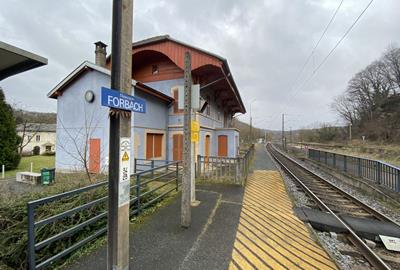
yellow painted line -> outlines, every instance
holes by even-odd
[[[244,270],[251,269],[319,269],[323,270],[328,269],[335,270],[337,268],[327,254],[312,238],[305,224],[294,215],[292,203],[287,193],[280,173],[276,171],[268,171],[256,170],[248,179],[244,195],[242,210],[232,253],[232,260],[229,266],[231,270],[240,269]]]
[[[324,254],[320,254],[314,250],[308,245],[299,241],[295,241],[289,238],[282,237],[282,235],[275,234],[275,232],[264,228],[260,228],[259,225],[253,223],[243,222],[242,226],[251,230],[251,232],[261,240],[273,247],[280,250],[283,249],[289,253],[285,255],[294,261],[297,261],[297,257],[302,259],[305,262],[315,265],[321,264],[321,268],[324,269],[323,265],[328,266],[330,265],[330,258]]]
[[[252,237],[252,235],[248,233],[244,232],[240,230],[236,238],[249,248],[252,252],[256,254],[261,258],[269,265],[273,267],[273,269],[283,268],[282,267],[290,269],[295,269],[297,266],[290,261],[281,254],[275,250],[268,247],[269,248],[263,249],[259,247],[261,243],[257,243],[257,238]]]
[[[274,211],[261,209],[259,207],[258,209],[253,207],[244,206],[244,208],[248,209],[249,213],[253,211],[257,214],[254,215],[262,216],[262,219],[266,220],[268,223],[268,220],[275,222],[273,223],[282,224],[280,225],[288,228],[286,229],[289,229],[298,233],[300,237],[303,236],[307,239],[309,239],[309,233],[307,229],[305,228],[303,223],[293,224],[292,221],[294,220],[289,219],[283,214],[278,213]],[[311,239],[310,242],[312,241]]]
[[[320,247],[313,242],[306,240],[313,240],[311,239],[306,239],[298,237],[295,232],[286,229],[281,226],[277,226],[276,224],[272,224],[268,223],[263,225],[253,219],[249,221],[247,219],[243,219],[243,221],[248,222],[253,226],[254,226],[262,232],[264,233],[267,232],[269,233],[271,238],[276,236],[296,246],[299,250],[303,250],[304,248],[308,249],[313,253],[317,254],[324,257],[326,254]]]
[[[240,269],[244,270],[248,270],[255,269],[248,261],[245,257],[240,254],[234,249],[233,248],[232,256],[232,260],[236,262],[240,268]],[[231,264],[233,264],[232,261]],[[230,269],[232,269],[231,267]]]
[[[274,261],[267,259],[265,260],[268,262],[265,262],[256,257],[253,251],[249,248],[243,245],[240,241],[236,240],[234,244],[235,248],[244,256],[254,265],[256,269],[267,269],[282,270],[286,269],[284,267],[278,264]]]

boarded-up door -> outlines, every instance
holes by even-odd
[[[219,135],[218,138],[218,156],[225,157],[227,156],[228,152],[228,140],[227,135]]]
[[[92,139],[92,137],[89,141],[89,172],[94,173],[99,173],[100,171],[100,144],[101,140],[99,139]]]
[[[182,160],[183,146],[183,135],[181,134],[174,134],[173,137],[173,160],[176,161]]]

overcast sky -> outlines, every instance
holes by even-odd
[[[227,59],[248,112],[251,108],[255,126],[271,129],[281,129],[281,113],[286,113],[286,126],[291,128],[310,127],[322,122],[341,123],[330,107],[333,99],[345,90],[347,82],[355,73],[380,56],[389,44],[400,44],[400,0],[375,0],[370,7],[347,37],[313,78],[306,84],[301,83],[306,80],[371,0],[345,0],[336,17],[303,73],[299,77],[299,72],[341,0],[253,0],[249,1],[229,0],[134,0],[134,41],[157,35],[168,34],[177,39],[219,54]],[[0,40],[48,58],[49,62],[47,66],[8,78],[0,82],[9,102],[29,110],[56,112],[56,102],[47,98],[45,94],[84,60],[94,61],[94,42],[100,40],[111,45],[111,0],[73,0],[65,1],[43,0],[28,1],[24,0],[2,1],[0,12]],[[239,118],[248,122],[248,114]]]

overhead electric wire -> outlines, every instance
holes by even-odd
[[[370,1],[356,19],[345,32],[335,45],[325,57],[321,62],[313,71],[309,77],[298,87],[294,93],[292,93],[289,99],[289,100],[288,104],[294,97],[302,88],[305,85],[314,77],[317,72],[323,65],[333,53],[336,49],[346,37],[354,27],[360,19],[365,13],[371,5],[372,4],[374,0],[370,0]]]
[[[290,86],[290,91],[292,91],[303,73],[312,56],[313,56],[320,43],[327,32],[329,28],[334,20],[336,16],[344,1],[345,0],[341,0],[341,1],[335,10],[328,23],[325,27],[319,39],[313,48],[303,64],[300,70],[296,76],[296,78],[293,83],[291,87]],[[280,113],[277,113],[277,115],[280,115]],[[276,118],[276,117],[277,116],[273,117]]]
[[[296,77],[296,79],[291,88],[293,88],[297,81],[299,77],[300,77],[311,58],[314,54],[316,50],[326,33],[329,28],[334,20],[338,12],[344,1],[345,0],[341,0],[341,1],[335,11],[330,20],[326,26],[318,41],[317,42],[309,55],[303,65],[300,71]]]

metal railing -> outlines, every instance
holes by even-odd
[[[313,160],[323,163],[326,165],[347,173],[353,176],[365,179],[373,182],[384,187],[396,192],[400,192],[400,168],[381,161],[357,157],[335,153],[333,152],[323,151],[315,149],[308,149],[308,157]]]
[[[28,265],[29,269],[41,269],[49,266],[54,262],[62,258],[107,232],[107,203],[108,181],[104,181],[92,185],[33,201],[27,202],[28,216]],[[131,176],[130,215],[139,215],[143,209],[158,201],[171,192],[178,189],[181,184],[181,172],[182,170],[180,162],[169,162],[167,164],[132,174]],[[72,208],[62,212],[48,216],[43,217],[44,211],[40,211],[47,209],[58,209],[57,207],[64,204],[79,201],[78,198],[85,200]],[[55,234],[48,236],[44,232],[46,226],[58,229]],[[62,240],[64,245],[57,245]],[[47,252],[45,256],[42,252],[44,249]],[[65,243],[70,243],[66,248]]]
[[[214,156],[203,156],[199,155],[197,156],[196,171],[196,176],[197,178],[213,182],[224,182],[239,185],[244,185],[250,170],[250,166],[251,160],[253,156],[254,150],[254,145],[252,145],[245,153],[243,156],[235,158],[222,157]]]
[[[165,165],[171,162],[172,161],[166,160],[152,160],[135,158],[134,161],[134,168],[133,172],[139,172],[147,170],[152,169],[159,166]]]

